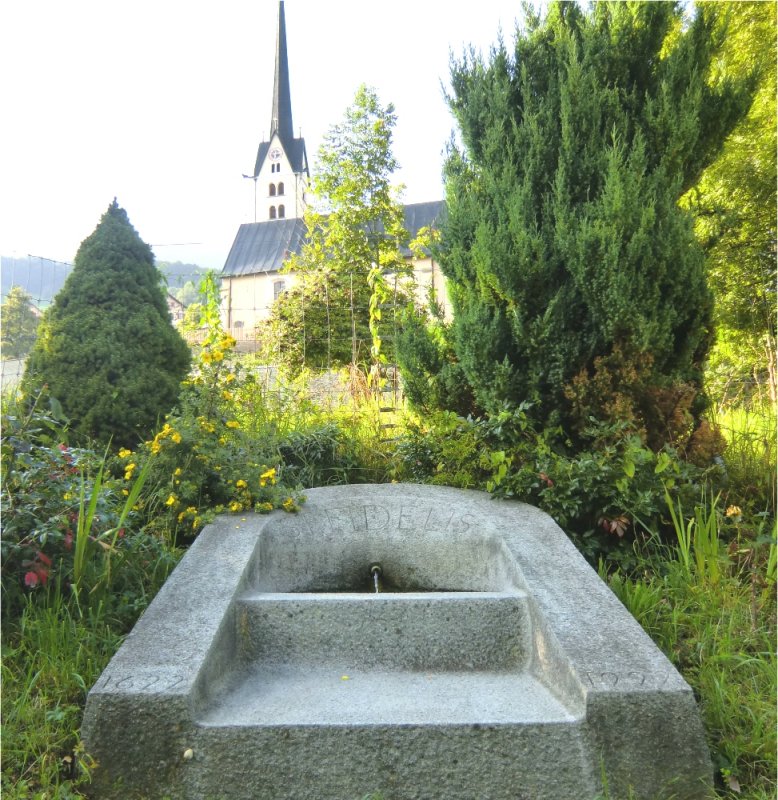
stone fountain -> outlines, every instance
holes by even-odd
[[[346,486],[310,490],[300,513],[221,517],[202,532],[89,694],[82,733],[89,752],[99,760],[93,783],[96,797],[279,800],[305,797],[347,800],[380,790],[384,799],[587,800],[602,792],[606,781],[610,798],[704,798],[711,787],[712,769],[692,690],[548,516],[533,507],[466,490],[399,484]]]

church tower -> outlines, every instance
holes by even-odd
[[[260,143],[253,175],[249,176],[255,181],[256,222],[280,219],[302,218],[306,201],[306,192],[310,176],[304,139],[294,137],[284,7],[284,1],[280,0],[279,4],[273,96],[269,139]]]

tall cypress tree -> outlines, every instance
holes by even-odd
[[[479,407],[488,411],[530,400],[540,422],[582,426],[590,417],[631,419],[655,441],[667,438],[668,419],[683,405],[684,426],[700,406],[701,370],[710,338],[711,296],[705,282],[702,253],[694,238],[691,218],[676,203],[712,158],[747,105],[747,86],[706,80],[721,32],[716,4],[699,12],[684,30],[680,7],[668,2],[596,3],[587,13],[571,2],[552,3],[544,20],[534,17],[517,34],[512,55],[501,42],[486,61],[472,52],[452,62],[452,91],[449,102],[461,131],[462,149],[452,148],[446,166],[448,217],[440,260],[448,279],[455,317],[449,339]]]
[[[59,400],[76,433],[105,443],[110,440],[117,446],[132,446],[149,435],[161,415],[169,411],[177,400],[181,381],[186,375],[190,362],[189,348],[172,325],[151,248],[143,242],[130,223],[127,215],[114,199],[93,233],[79,247],[73,270],[41,323],[38,340],[29,358],[22,386],[28,397],[43,389]]]

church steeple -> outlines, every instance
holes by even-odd
[[[295,138],[293,129],[284,0],[279,0],[275,66],[270,133],[267,141],[262,141],[259,146],[253,174],[249,176],[254,182],[254,220],[272,220],[302,217],[305,209],[307,184],[310,176],[304,139],[300,137]]]
[[[294,137],[292,117],[289,73],[284,6],[284,0],[280,0],[279,4],[273,98],[270,132],[271,140],[274,133],[278,134],[284,146],[288,149]]]

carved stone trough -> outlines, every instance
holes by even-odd
[[[712,768],[691,689],[547,515],[525,504],[495,501],[480,492],[400,484],[310,489],[301,513],[222,517],[204,530],[89,693],[82,734],[88,749],[99,761],[93,784],[96,797],[278,800],[304,797],[349,800],[380,789],[384,799],[587,800],[602,792],[604,777],[611,798],[703,798],[711,786]],[[370,568],[380,567],[379,593]]]

